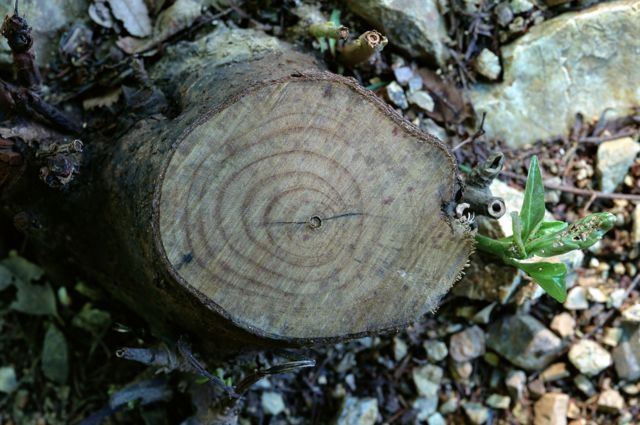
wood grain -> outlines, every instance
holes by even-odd
[[[235,324],[255,334],[272,339],[309,340],[342,337],[401,326],[434,307],[438,299],[448,290],[466,263],[471,247],[468,234],[455,234],[442,210],[445,203],[452,201],[456,189],[454,161],[442,144],[410,127],[374,97],[347,80],[325,74],[260,84],[193,125],[179,142],[166,166],[158,193],[159,239],[174,278],[204,298],[211,307]]]

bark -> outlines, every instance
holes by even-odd
[[[105,141],[85,141],[82,165],[75,181],[64,190],[53,190],[38,179],[39,160],[23,146],[18,146],[26,165],[1,187],[2,213],[17,220],[42,258],[98,282],[160,329],[189,334],[207,349],[306,345],[401,328],[433,308],[462,272],[473,246],[471,230],[453,214],[460,191],[456,164],[449,150],[435,138],[419,131],[357,82],[324,71],[311,55],[297,52],[290,46],[250,30],[219,31],[196,42],[177,44],[150,73],[153,83],[160,85],[181,111],[175,118],[150,117],[139,122],[123,136]]]

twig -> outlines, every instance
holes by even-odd
[[[603,136],[598,136],[584,137],[579,139],[579,142],[583,143],[587,143],[598,144],[607,141],[614,140],[626,137],[635,137],[637,133],[636,131],[628,131],[621,133]]]
[[[330,20],[326,22],[318,23],[311,24],[309,28],[309,32],[313,37],[318,38],[329,38],[337,40],[346,40],[349,36],[349,29],[345,26],[339,26]]]
[[[386,45],[388,43],[388,39],[377,31],[373,30],[364,33],[356,40],[343,46],[339,51],[338,60],[344,65],[348,67],[352,67],[361,63],[367,60],[377,52],[381,51]]]
[[[483,112],[483,113],[480,125],[477,131],[472,135],[454,147],[453,146],[452,151],[455,151],[467,144],[473,142],[485,134],[484,125],[486,116],[486,112]]]
[[[599,191],[585,189],[581,189],[570,186],[553,184],[547,181],[543,181],[544,187],[548,189],[556,190],[581,196],[591,197],[594,196],[601,199],[621,199],[633,201],[640,201],[640,195],[633,194],[613,193],[606,193]],[[526,181],[526,177],[507,171],[503,171],[502,175],[522,181]]]

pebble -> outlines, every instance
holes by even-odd
[[[562,342],[557,336],[536,319],[529,315],[506,316],[500,321],[489,326],[487,337],[487,346],[500,355],[522,369],[534,371],[542,369],[553,361],[559,354],[562,348]]]
[[[448,354],[448,350],[446,345],[444,342],[437,340],[431,340],[429,341],[425,341],[423,345],[426,351],[429,361],[434,362],[438,362],[446,358]]]
[[[403,339],[399,337],[395,337],[393,340],[393,348],[394,358],[397,362],[401,360],[407,355],[408,351],[408,347],[406,343]]]
[[[631,236],[633,244],[640,244],[640,203],[636,205],[632,214],[632,220],[633,224]]]
[[[436,412],[427,419],[427,424],[430,425],[447,425],[445,420],[443,416],[440,413]]]
[[[403,88],[396,82],[394,81],[387,85],[385,89],[388,97],[390,101],[398,107],[402,109],[407,109],[409,105],[405,94]]]
[[[420,421],[424,421],[428,419],[431,415],[437,411],[438,403],[438,398],[436,394],[435,396],[425,397],[419,397],[413,402],[412,406],[417,412],[417,416],[416,418]]]
[[[422,367],[413,369],[413,380],[419,395],[427,397],[437,397],[443,375],[443,369],[434,365],[428,364]]]
[[[500,26],[505,27],[514,19],[514,14],[512,10],[507,2],[503,2],[498,4],[495,8],[495,12],[498,22]]]
[[[597,152],[597,170],[600,178],[601,190],[606,193],[610,193],[614,192],[619,184],[623,181],[635,159],[636,155],[640,152],[640,144],[630,137],[624,137],[619,139],[609,141],[599,144]]]
[[[564,307],[569,310],[584,310],[588,309],[589,305],[587,298],[587,293],[586,288],[578,286],[571,289],[568,293],[567,298],[564,304]]]
[[[15,391],[18,387],[18,385],[15,370],[12,366],[5,367],[0,367],[0,392],[4,393],[9,394]]]
[[[619,345],[613,349],[613,357],[615,368],[619,378],[630,381],[634,381],[640,379],[640,327],[628,338],[619,343]]]
[[[491,407],[491,408],[504,410],[509,408],[511,400],[510,397],[498,394],[492,394],[487,398],[486,402],[487,406]]]
[[[413,70],[408,66],[402,66],[394,69],[394,73],[395,79],[399,84],[404,86],[408,84],[411,79],[414,75]]]
[[[624,302],[626,298],[626,289],[619,288],[612,291],[609,295],[609,299],[607,303],[607,307],[613,307],[617,309],[620,309]]]
[[[439,412],[445,415],[458,411],[459,401],[459,400],[456,396],[452,395],[440,406]]]
[[[592,376],[596,375],[608,367],[612,364],[612,358],[608,351],[603,348],[597,343],[591,340],[583,339],[572,346],[568,354],[568,357],[571,363],[583,374],[588,376]]]
[[[590,397],[595,394],[595,388],[592,382],[585,375],[579,374],[574,377],[574,383],[579,390],[587,396]]]
[[[282,396],[280,393],[272,392],[263,392],[261,397],[261,401],[262,407],[265,413],[275,416],[285,411],[285,404]]]
[[[640,303],[637,303],[633,305],[623,310],[622,310],[621,314],[623,319],[629,322],[633,322],[637,323],[640,322]]]
[[[462,406],[465,413],[470,422],[474,425],[480,425],[486,423],[489,417],[489,411],[486,407],[479,403],[471,402],[465,402]]]
[[[373,425],[376,423],[379,413],[377,400],[373,398],[360,399],[353,397],[347,397],[344,402],[342,409],[336,424],[339,425]]]
[[[534,406],[534,425],[566,425],[569,400],[569,396],[562,393],[547,393],[536,402]]]
[[[544,383],[541,379],[535,379],[528,384],[527,387],[532,397],[532,398],[537,399],[541,397],[546,394],[546,389]]]
[[[609,389],[604,391],[599,395],[597,403],[598,409],[606,412],[613,413],[618,413],[624,409],[625,403],[623,398],[619,392],[613,389]]]
[[[623,333],[622,328],[616,328],[608,327],[604,329],[604,334],[602,338],[602,343],[608,345],[612,347],[616,347],[619,343],[622,337]]]
[[[590,301],[598,303],[606,303],[608,299],[608,298],[603,291],[599,288],[594,287],[590,287],[588,288],[587,289],[587,297]]]
[[[520,400],[523,395],[526,384],[527,377],[524,371],[517,370],[509,371],[505,380],[505,385],[511,397],[516,400]]]
[[[460,363],[469,361],[481,356],[485,353],[485,335],[483,330],[477,326],[473,326],[451,336],[449,346],[449,353],[451,358],[455,361]]]
[[[564,312],[555,316],[550,324],[550,328],[563,338],[567,338],[573,336],[575,332],[575,327],[576,323],[572,315],[566,312]]]
[[[528,0],[511,0],[510,4],[511,8],[515,14],[518,14],[526,12],[531,10],[534,6],[534,4]]]
[[[475,59],[473,63],[474,69],[481,75],[485,77],[490,80],[497,80],[501,73],[502,69],[499,57],[489,49],[484,48],[480,53]]]
[[[421,91],[410,92],[407,98],[408,102],[409,102],[428,112],[433,112],[435,107],[435,103],[432,97],[425,91]]]
[[[473,316],[472,321],[475,323],[486,325],[490,323],[491,319],[491,314],[496,306],[498,302],[493,302],[483,308]]]
[[[408,87],[410,92],[414,92],[422,89],[423,85],[423,81],[421,77],[419,76],[415,76],[410,79],[408,83]]]
[[[566,363],[561,362],[559,363],[555,363],[546,368],[541,374],[540,376],[544,382],[551,382],[569,377],[571,374],[567,367]]]
[[[471,362],[456,362],[452,361],[450,364],[450,371],[456,381],[460,382],[468,380],[471,376],[473,372],[473,366]]]

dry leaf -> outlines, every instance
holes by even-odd
[[[96,0],[89,8],[89,15],[92,20],[97,24],[103,27],[108,28],[113,28],[113,21],[111,13],[104,0]]]
[[[434,100],[435,106],[434,110],[426,113],[430,118],[438,122],[461,123],[467,119],[472,117],[471,108],[462,91],[452,84],[445,82],[437,73],[425,68],[421,68],[418,72],[422,79],[425,87]]]
[[[131,35],[142,38],[151,35],[152,31],[152,28],[148,10],[144,0],[108,0],[110,4],[113,15],[119,20],[122,21],[126,29]]]

